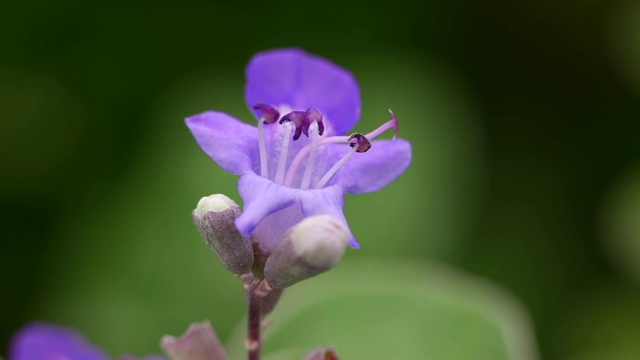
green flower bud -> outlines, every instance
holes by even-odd
[[[241,235],[236,228],[234,221],[239,216],[241,212],[237,204],[232,200],[226,196],[221,194],[216,194],[201,198],[195,210],[192,214],[193,221],[205,242],[217,255],[225,267],[235,274],[240,275],[249,273],[254,260],[253,248],[249,239]]]
[[[346,227],[339,221],[327,215],[321,215],[306,218],[286,232],[266,262],[264,273],[266,281],[274,288],[284,288],[292,285],[297,282],[326,271],[336,265],[343,255],[349,239],[349,233]]]

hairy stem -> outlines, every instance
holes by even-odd
[[[256,286],[252,286],[247,289],[248,301],[248,332],[246,344],[245,343],[248,353],[248,360],[259,360],[262,345],[261,342],[261,307],[262,297],[255,292]]]

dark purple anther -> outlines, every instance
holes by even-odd
[[[272,106],[264,104],[257,104],[252,108],[259,111],[260,113],[261,118],[263,119],[265,124],[271,124],[275,123],[278,119],[280,115],[276,108]]]
[[[298,140],[304,128],[305,112],[301,111],[294,111],[285,115],[280,119],[279,123],[281,124],[289,122],[293,122],[295,126],[295,130],[293,140]],[[308,136],[306,132],[304,134]]]
[[[358,152],[363,153],[367,151],[371,148],[371,144],[370,142],[363,134],[359,133],[353,133],[353,134],[349,136],[348,140],[350,141],[350,147],[352,147],[353,148],[357,146],[357,148],[356,152]],[[355,142],[351,142],[354,140],[355,138]]]
[[[305,114],[305,126],[302,131],[308,136],[308,129],[314,121],[318,124],[318,134],[322,137],[324,130],[324,126],[322,120],[323,118],[320,112],[314,108],[309,108]]]
[[[322,120],[322,116],[319,111],[314,108],[309,108],[306,112],[300,111],[294,111],[290,113],[285,115],[280,119],[279,123],[282,124],[288,122],[293,122],[296,128],[294,133],[293,140],[298,140],[302,133],[308,137],[309,135],[308,130],[309,132],[310,125],[315,121],[318,125],[318,133],[321,137],[324,131],[324,126]]]

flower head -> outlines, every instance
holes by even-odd
[[[91,344],[79,333],[71,329],[45,323],[31,323],[23,327],[13,336],[9,350],[8,360],[107,360],[111,358],[101,349]],[[160,356],[148,356],[139,360],[165,360]],[[138,358],[128,355],[120,357],[121,360],[137,360]]]
[[[235,220],[236,227],[242,235],[252,238],[264,252],[270,253],[286,230],[308,216],[327,215],[343,223],[349,232],[349,245],[355,248],[359,247],[348,227],[343,211],[343,193],[356,194],[377,191],[402,174],[411,161],[411,147],[407,141],[396,139],[397,121],[394,114],[391,119],[369,133],[355,133],[350,136],[343,136],[358,122],[361,102],[357,83],[349,72],[326,60],[297,49],[279,49],[256,54],[246,68],[247,83],[245,93],[246,102],[258,121],[257,126],[248,125],[224,113],[209,111],[187,118],[187,124],[201,148],[226,171],[241,175],[238,186],[244,205],[244,212]],[[394,140],[372,140],[386,130],[394,127]]]
[[[71,329],[46,323],[32,323],[24,326],[13,336],[10,346],[8,360],[106,360],[111,359],[104,351],[88,342],[81,334]],[[225,360],[227,355],[209,321],[204,322],[191,324],[189,328],[184,335],[178,338],[167,335],[162,338],[160,344],[170,360],[204,360],[208,359]],[[165,360],[162,356],[153,355],[140,358],[130,355],[122,355],[119,360]]]
[[[81,335],[73,330],[43,323],[33,323],[24,327],[13,336],[9,354],[9,360],[58,359],[76,359],[99,360],[106,360],[110,358],[100,349],[91,344]]]

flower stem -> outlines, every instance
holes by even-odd
[[[246,347],[248,352],[247,356],[248,360],[260,360],[260,354],[262,345],[261,342],[261,306],[262,298],[254,291],[255,287],[251,286],[248,290],[248,334],[246,343]]]
[[[273,289],[266,281],[262,281],[250,275],[244,277],[246,293],[248,300],[248,328],[247,339],[245,344],[248,354],[248,360],[260,360],[260,356],[262,345],[261,339],[262,325],[262,301]],[[249,276],[251,277],[250,284],[248,282]]]

